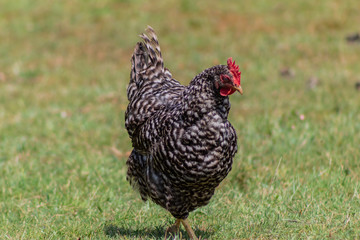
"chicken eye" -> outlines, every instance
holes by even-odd
[[[221,75],[220,78],[221,82],[224,83],[231,83],[232,82],[230,77],[227,75]]]

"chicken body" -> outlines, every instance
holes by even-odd
[[[226,65],[219,65],[205,70],[194,78],[187,87],[172,78],[171,73],[164,67],[159,45],[154,31],[149,27],[147,31],[149,36],[141,35],[144,41],[137,43],[132,59],[132,68],[128,90],[129,104],[126,113],[126,128],[132,141],[133,150],[127,162],[127,179],[140,193],[143,200],[150,199],[167,210],[177,219],[186,219],[191,211],[208,203],[218,185],[227,175],[231,169],[233,158],[237,150],[237,140],[235,130],[227,119],[230,105],[228,96],[221,96],[215,83],[221,74],[232,75]]]

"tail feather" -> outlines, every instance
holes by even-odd
[[[162,69],[163,67],[163,61],[162,57],[159,43],[156,35],[152,27],[148,26],[146,30],[149,36],[143,33],[140,36],[144,41],[148,50],[150,51],[150,58],[154,61],[152,61],[156,66],[159,65]]]
[[[156,35],[153,29],[149,25],[146,30],[147,34],[144,33],[139,36],[143,39],[143,42],[139,42],[136,46],[131,60],[132,68],[128,90],[128,99],[130,100],[142,82],[155,77],[159,77],[163,75],[168,78],[172,78],[170,71],[164,67],[163,60],[159,43]]]

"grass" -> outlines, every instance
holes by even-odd
[[[360,239],[360,92],[355,90],[354,85],[360,78],[360,45],[346,43],[345,36],[358,31],[359,9],[358,0],[272,2],[263,0],[251,1],[218,1],[210,4],[206,1],[114,1],[37,1],[3,1],[0,13],[0,239],[163,239],[165,229],[175,220],[168,213],[151,202],[143,203],[126,181],[126,159],[131,147],[124,125],[124,111],[127,105],[126,86],[129,78],[130,58],[139,34],[150,24],[158,33],[166,65],[177,79],[186,84],[199,72],[232,56],[241,67],[244,96],[235,95],[231,97],[232,106],[230,119],[238,133],[239,149],[232,171],[219,187],[210,204],[191,213],[189,218],[197,234],[207,239]],[[317,78],[320,83],[310,89],[307,83],[310,78]],[[278,73],[283,69],[290,69],[291,74],[284,76]]]

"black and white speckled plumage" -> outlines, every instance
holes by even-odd
[[[229,98],[220,95],[218,87],[215,83],[221,74],[231,75],[226,65],[219,65],[205,70],[194,78],[187,87],[172,78],[171,74],[164,66],[157,38],[153,30],[149,26],[147,35],[141,35],[144,41],[137,43],[132,59],[132,68],[128,92],[129,104],[126,113],[126,127],[134,148],[127,162],[128,169],[127,176],[128,181],[139,191],[143,200],[150,199],[167,210],[176,218],[186,219],[189,213],[195,209],[208,203],[218,185],[227,175],[231,169],[233,158],[237,150],[237,143],[236,132],[227,119],[230,107]]]

